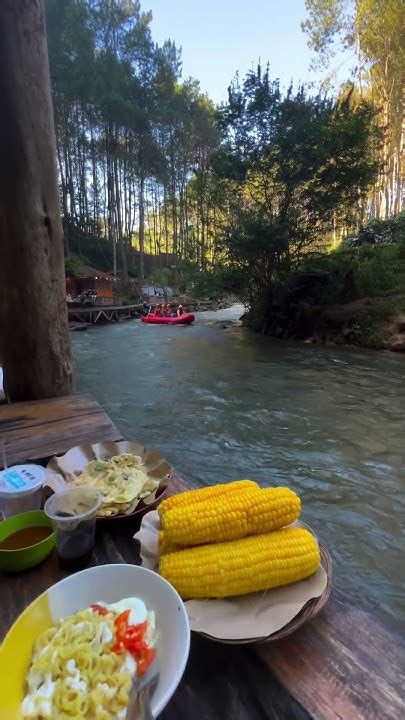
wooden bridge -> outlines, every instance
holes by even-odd
[[[117,322],[123,319],[129,319],[138,317],[142,307],[141,303],[131,305],[107,306],[98,306],[82,307],[68,308],[68,312],[69,322],[75,322],[85,324],[96,324],[112,322]]]

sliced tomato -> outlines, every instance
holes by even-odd
[[[139,655],[136,660],[137,660],[137,673],[140,677],[146,672],[154,660],[156,656],[156,649],[152,648],[146,647]]]
[[[124,642],[126,650],[129,652],[136,658],[145,650],[148,648],[144,641],[137,639],[130,640],[126,639]]]
[[[121,613],[117,617],[114,621],[114,625],[117,626],[125,623],[126,626],[128,624],[128,620],[131,610],[129,608]]]
[[[139,656],[143,656],[147,654],[149,649],[145,642],[145,637],[148,625],[147,621],[134,625],[128,625],[130,610],[126,610],[117,617],[114,621],[116,641],[112,648],[115,653],[121,653],[125,650],[132,654],[137,661]]]
[[[122,642],[118,641],[112,645],[111,650],[116,654],[122,654],[125,650],[125,648]]]
[[[94,604],[90,606],[90,608],[93,612],[97,612],[99,615],[104,616],[108,614],[108,609],[98,604]]]
[[[133,640],[143,640],[146,633],[147,627],[147,620],[146,622],[135,625],[129,625],[127,628],[125,637],[130,641]]]
[[[129,614],[130,614],[130,610],[126,610],[114,619],[114,624],[116,633],[116,637],[118,641],[123,641],[125,637],[127,631]]]
[[[123,642],[125,638],[127,630],[127,627],[125,623],[121,623],[120,625],[116,626],[115,631],[117,641]]]

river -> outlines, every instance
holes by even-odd
[[[405,563],[401,525],[405,508],[405,356],[340,348],[328,348],[281,341],[255,335],[235,322],[242,309],[237,306],[218,313],[200,313],[192,327],[146,326],[137,321],[95,328],[85,333],[72,333],[79,389],[93,393],[126,437],[156,446],[181,473],[195,483],[205,484],[248,477],[265,484],[287,484],[299,493],[303,502],[302,520],[308,522],[330,549],[334,560],[334,583],[358,602],[397,628],[404,624]]]

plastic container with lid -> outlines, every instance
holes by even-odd
[[[31,464],[23,464],[10,467],[0,472],[0,510],[6,518],[23,512],[40,509],[42,494],[42,488],[45,475],[45,469],[39,465]]]
[[[56,535],[56,547],[60,566],[65,569],[72,570],[81,568],[88,564],[92,556],[95,539],[95,532],[96,514],[103,497],[100,491],[94,487],[81,486],[79,487],[72,487],[51,496],[45,503],[44,510],[47,516],[51,519]]]

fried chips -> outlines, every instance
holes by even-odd
[[[106,460],[96,459],[89,462],[80,475],[73,481],[73,485],[90,485],[99,489],[103,496],[103,500],[98,511],[98,517],[108,517],[120,514],[129,514],[133,512],[140,501],[155,491],[159,485],[158,481],[149,477],[141,457],[128,453],[124,453],[112,457]]]

